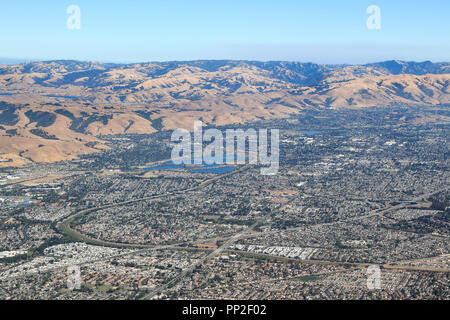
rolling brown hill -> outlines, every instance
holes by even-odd
[[[400,104],[431,106],[450,103],[450,64],[446,63],[388,61],[374,64],[351,66],[333,66],[291,62],[215,61],[199,61],[129,64],[125,65],[70,61],[52,61],[0,66],[0,166],[21,165],[31,161],[46,162],[73,159],[82,154],[97,152],[107,148],[98,135],[133,133],[140,134],[172,129],[181,127],[191,129],[194,120],[200,119],[207,124],[222,125],[285,117],[308,108],[359,108]]]

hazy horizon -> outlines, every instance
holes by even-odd
[[[61,61],[88,62],[107,64],[128,65],[148,63],[165,63],[186,62],[209,61],[219,61],[242,62],[260,62],[265,63],[276,62],[299,63],[308,63],[320,65],[338,66],[343,65],[364,65],[381,63],[391,61],[398,61],[408,63],[422,63],[429,62],[438,64],[441,63],[450,63],[450,59],[447,61],[434,61],[429,59],[425,60],[410,60],[394,59],[371,61],[364,63],[322,63],[314,61],[288,60],[264,60],[242,59],[230,59],[226,58],[220,59],[199,59],[177,60],[146,60],[130,62],[124,62],[102,61],[90,59],[84,60],[65,58],[49,59],[51,60],[43,59],[28,59],[6,58],[0,57],[0,64],[9,65],[28,63],[32,63]]]

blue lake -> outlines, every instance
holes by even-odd
[[[203,168],[189,170],[196,173],[219,174],[221,174],[230,172],[234,170],[236,168],[233,166],[225,166],[221,167],[205,168]]]

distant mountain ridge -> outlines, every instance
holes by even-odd
[[[450,63],[388,61],[363,65],[324,65],[309,63],[279,61],[261,62],[256,61],[210,60],[158,62],[123,64],[58,60],[0,66],[0,166],[9,165],[9,158],[15,164],[37,161],[55,161],[75,158],[81,154],[100,151],[106,147],[98,135],[131,133],[140,134],[183,127],[191,130],[193,121],[200,119],[210,125],[223,125],[286,117],[306,109],[329,108],[359,108],[397,104],[424,105],[450,104]]]
[[[433,74],[444,74],[450,72],[450,63],[434,63],[430,61],[418,62],[407,62],[394,60],[371,64],[366,64],[365,66],[378,68],[387,70],[389,72],[394,75],[403,74],[412,74],[416,75]]]
[[[411,74],[415,75],[434,74],[445,74],[450,72],[450,63],[446,62],[438,63],[434,63],[430,61],[418,62],[408,62],[395,60],[359,65],[326,65],[307,62],[270,61],[265,62],[242,60],[204,60],[182,61],[155,62],[126,64],[114,63],[87,62],[72,60],[55,60],[39,62],[22,63],[22,72],[26,73],[35,72],[48,72],[55,69],[60,71],[71,72],[94,69],[106,71],[116,69],[130,69],[153,65],[158,66],[154,73],[148,73],[147,76],[160,76],[172,70],[185,66],[200,68],[208,72],[215,72],[224,67],[230,68],[245,64],[259,68],[270,72],[272,77],[282,80],[298,84],[311,84],[311,80],[319,78],[318,75],[328,74],[332,71],[353,67],[366,68],[372,68],[387,75]],[[1,66],[1,58],[0,60],[0,73],[5,73],[9,66]]]

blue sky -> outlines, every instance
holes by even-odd
[[[0,57],[39,60],[64,59],[91,60],[109,62],[130,62],[207,59],[232,59],[309,61],[321,63],[364,63],[391,59],[414,60],[450,61],[450,0],[417,1],[413,0],[317,0],[313,1],[289,0],[240,0],[211,0],[207,1],[183,0],[148,1],[132,0],[123,1],[107,0],[0,0]],[[365,24],[369,16],[366,12],[368,5],[378,5],[381,10],[381,30],[369,30]],[[81,10],[81,30],[69,30],[65,23],[70,15],[66,12],[68,5],[77,4]]]

